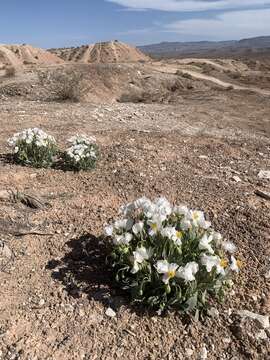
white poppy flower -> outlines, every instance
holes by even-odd
[[[151,257],[153,253],[152,249],[147,249],[144,247],[139,247],[141,248],[137,248],[136,251],[133,252],[133,257],[134,263],[133,267],[131,271],[133,274],[137,273],[139,270],[139,264],[141,264],[146,260],[147,260]]]
[[[122,235],[115,235],[113,239],[113,243],[116,245],[128,245],[132,239],[133,238],[132,234],[128,233],[126,233]]]
[[[132,228],[133,233],[136,235],[142,232],[142,231],[144,227],[144,223],[142,222],[137,222],[139,223],[135,223]]]
[[[128,231],[132,229],[133,223],[134,223],[132,219],[120,219],[122,220],[117,220],[114,224],[115,229],[120,230],[126,230]]]
[[[168,263],[168,261],[166,260],[159,260],[161,261],[157,261],[156,266],[157,271],[159,274],[163,274],[162,281],[166,284],[168,284],[170,279],[175,277],[178,266],[177,264],[173,263]]]
[[[208,236],[209,235],[205,234],[204,235],[201,239],[199,243],[199,249],[201,250],[205,250],[209,252],[211,254],[215,253],[214,252],[214,251],[211,246],[211,242],[213,241],[213,237],[212,235]]]
[[[184,220],[183,218],[180,224],[181,229],[184,231],[185,231],[189,230],[192,226],[190,221],[184,218]]]
[[[171,204],[169,202],[165,197],[159,197],[161,198],[157,198],[154,202],[157,208],[158,213],[166,216],[170,215],[172,212]]]
[[[204,212],[196,210],[191,210],[189,215],[193,225],[196,227],[200,227],[206,230],[211,226],[211,224],[210,222],[205,220]]]
[[[182,205],[178,206],[174,206],[173,211],[174,214],[178,215],[182,215],[187,216],[189,212],[189,209],[186,207],[188,206]]]
[[[233,271],[238,273],[242,265],[241,261],[236,259],[234,256],[231,256],[231,260],[230,269]]]
[[[217,274],[220,274],[225,275],[225,270],[228,265],[228,261],[226,259],[222,259],[218,256],[210,256],[203,254],[201,257],[201,261],[202,265],[206,266],[207,271],[210,273],[215,266]]]
[[[183,235],[181,231],[177,231],[175,227],[173,227],[167,226],[161,230],[161,235],[164,237],[166,237],[174,242],[175,242],[176,245],[181,246],[182,242],[182,239]]]
[[[113,234],[114,227],[111,225],[107,225],[109,226],[105,226],[104,230],[107,237],[108,236],[112,236]]]
[[[219,263],[220,262],[220,258],[217,256],[212,256],[204,254],[201,257],[201,261],[202,265],[206,266],[207,272],[211,272],[214,266],[215,268]]]
[[[233,243],[228,241],[224,241],[223,243],[222,241],[222,246],[224,250],[230,253],[235,253],[237,249],[236,245]]]
[[[180,267],[177,271],[176,276],[185,280],[186,281],[193,281],[195,280],[195,276],[194,276],[199,270],[199,265],[195,262],[188,262],[184,267]]]
[[[156,235],[157,233],[161,231],[162,227],[162,224],[164,220],[163,216],[158,215],[154,215],[152,219],[147,222],[150,227],[149,231],[149,235],[152,236]]]

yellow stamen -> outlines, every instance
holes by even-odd
[[[176,232],[176,236],[178,239],[182,239],[183,235],[184,234],[180,231],[178,231]]]
[[[222,268],[226,268],[228,265],[228,260],[224,259],[221,259],[220,264],[220,265]]]
[[[241,260],[237,260],[236,263],[238,267],[238,268],[242,268],[243,266],[243,262]]]
[[[196,220],[199,218],[199,214],[196,212],[194,213],[193,214],[193,219]]]
[[[150,225],[153,231],[157,231],[158,227],[156,223],[153,223]]]
[[[168,275],[168,278],[172,278],[175,277],[176,271],[169,271],[167,275]]]

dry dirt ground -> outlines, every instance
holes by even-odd
[[[207,359],[270,359],[270,329],[262,329],[257,322],[237,315],[239,310],[248,310],[264,315],[270,315],[270,288],[269,281],[270,259],[270,202],[254,193],[259,190],[270,193],[270,180],[258,178],[259,170],[270,170],[270,103],[269,96],[254,92],[211,88],[207,91],[184,92],[177,102],[169,104],[160,103],[144,104],[119,103],[103,104],[32,101],[19,97],[4,96],[0,102],[0,190],[11,189],[38,196],[49,205],[37,211],[19,202],[5,201],[0,202],[0,237],[2,241],[0,259],[0,359],[45,360],[77,360],[145,359],[150,360],[202,359],[207,349]],[[228,295],[224,304],[212,304],[216,310],[201,322],[173,313],[161,317],[129,305],[127,296],[113,287],[110,272],[105,265],[107,250],[102,238],[104,224],[117,215],[118,206],[143,195],[154,197],[161,195],[176,203],[184,203],[195,208],[203,209],[214,224],[215,228],[238,245],[240,257],[244,263],[240,275],[235,278],[234,290]],[[7,155],[6,139],[16,131],[37,125],[56,137],[63,148],[67,137],[78,132],[96,136],[101,150],[101,158],[95,171],[78,173],[66,172],[61,169],[34,169],[13,164]],[[116,317],[108,317],[105,313],[109,306],[115,310]]]

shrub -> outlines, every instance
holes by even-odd
[[[39,168],[44,167],[48,167],[52,165],[54,156],[57,154],[57,148],[55,139],[40,129],[36,128],[31,129],[27,129],[19,133],[14,134],[13,137],[8,140],[8,143],[13,149],[15,161],[21,164],[26,165],[30,165]]]
[[[149,307],[162,311],[166,309],[173,308],[186,312],[205,310],[214,297],[221,300],[225,294],[225,290],[232,285],[231,276],[233,271],[239,272],[240,263],[232,254],[237,250],[233,243],[224,241],[221,235],[213,230],[210,222],[206,221],[203,212],[189,209],[185,206],[173,206],[164,198],[158,198],[153,202],[146,198],[142,198],[121,208],[123,218],[106,227],[104,232],[112,240],[113,248],[109,261],[112,267],[117,284],[131,295],[132,301],[142,303]]]
[[[39,80],[41,84],[49,93],[48,100],[66,101],[79,102],[81,98],[82,94],[82,83],[83,75],[81,72],[70,69],[60,68],[56,69],[38,73]]]
[[[98,158],[98,148],[96,144],[96,139],[93,137],[89,137],[89,138],[84,135],[76,135],[67,141],[72,145],[64,152],[64,160],[66,165],[76,171],[85,170],[90,170],[95,168],[96,162]]]

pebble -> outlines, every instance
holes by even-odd
[[[204,345],[201,351],[199,359],[202,360],[206,360],[208,356],[208,352],[205,346]]]
[[[108,317],[112,317],[112,318],[116,317],[116,313],[113,309],[109,308],[108,308],[105,313]]]
[[[186,352],[187,357],[188,356],[192,356],[194,352],[192,349],[187,349]]]
[[[247,310],[241,310],[236,313],[242,317],[246,317],[250,318],[254,320],[257,320],[264,329],[266,329],[270,327],[269,318],[269,316],[262,315],[251,312]]]
[[[210,317],[215,318],[219,316],[219,312],[218,309],[217,309],[213,307],[211,307],[208,311],[209,316],[212,316]]]
[[[270,171],[265,170],[261,170],[258,174],[258,177],[261,179],[266,179],[270,180]]]
[[[45,300],[44,299],[40,299],[39,304],[37,304],[41,307],[45,304]]]
[[[233,176],[232,178],[236,183],[237,181],[237,183],[242,181],[240,177],[238,176]]]

